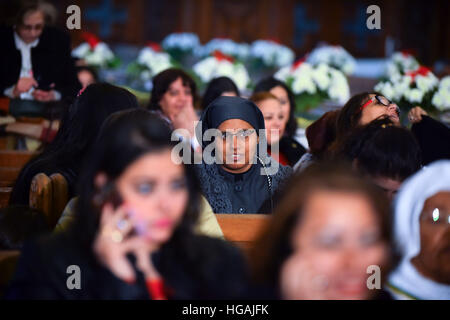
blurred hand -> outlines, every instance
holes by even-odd
[[[170,115],[169,117],[175,129],[184,129],[188,130],[191,138],[195,137],[195,133],[194,122],[199,120],[199,119],[195,112],[194,108],[192,104],[189,104],[182,108],[181,111],[174,115]]]
[[[142,256],[145,248],[148,248],[148,244],[145,239],[136,235],[129,235],[134,228],[131,221],[124,206],[119,207],[115,212],[110,204],[105,204],[101,214],[99,230],[93,245],[93,250],[99,261],[112,272],[115,276],[124,281],[129,283],[135,281],[136,277],[134,270],[126,255],[129,253],[139,253],[139,256]],[[143,264],[140,258],[139,265]],[[147,250],[147,257],[149,257],[149,251]]]
[[[33,87],[38,86],[38,84],[34,78],[30,77],[22,77],[24,78],[20,78],[14,88],[13,91],[14,96],[17,97],[22,93],[27,92]]]
[[[35,100],[43,102],[47,102],[54,101],[55,99],[55,94],[53,90],[47,91],[36,89],[38,90],[34,90],[32,94]]]
[[[417,106],[413,108],[408,112],[408,118],[409,120],[412,124],[420,122],[422,119],[422,115],[428,115],[426,111],[421,108],[420,106]]]

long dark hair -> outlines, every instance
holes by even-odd
[[[83,158],[95,139],[103,122],[110,114],[121,110],[138,107],[137,99],[133,94],[126,90],[106,83],[96,83],[88,86],[76,99],[65,114],[63,118],[59,130],[53,142],[46,146],[42,153],[30,161],[21,171],[18,178],[11,197],[10,203],[24,203],[23,199],[27,198],[31,180],[38,172],[54,171],[50,173],[61,172],[67,178],[77,178]]]
[[[171,130],[166,122],[153,112],[143,109],[136,109],[119,112],[111,115],[105,122],[98,137],[89,154],[83,167],[83,175],[80,180],[79,187],[79,200],[77,206],[77,222],[73,228],[75,237],[80,237],[79,241],[88,248],[93,242],[98,229],[100,212],[93,202],[95,197],[100,192],[94,183],[95,176],[101,172],[107,175],[109,183],[113,183],[125,170],[131,164],[143,155],[173,148],[177,142],[171,140]],[[197,219],[199,211],[200,191],[199,184],[192,166],[183,164],[189,194],[189,198],[182,221],[174,233],[175,240],[192,232],[192,228]]]
[[[225,92],[235,92],[236,96],[240,96],[240,93],[235,83],[229,77],[222,76],[214,79],[210,81],[207,87],[202,99],[201,107],[203,110],[214,100]]]
[[[295,110],[296,106],[293,92],[289,89],[285,83],[272,77],[270,77],[260,81],[255,87],[253,93],[268,91],[278,86],[282,87],[287,93],[288,98],[290,106],[289,118],[286,125],[285,131],[287,135],[292,138],[296,134],[297,126],[297,122],[295,116]]]
[[[265,231],[261,233],[250,253],[250,265],[252,269],[255,283],[269,287],[279,295],[279,277],[282,265],[293,252],[292,241],[292,234],[297,224],[302,218],[302,211],[308,200],[313,193],[321,190],[346,191],[364,195],[370,203],[376,213],[381,230],[381,237],[385,243],[390,244],[392,237],[391,228],[390,207],[387,197],[371,183],[355,174],[346,163],[321,163],[313,163],[304,170],[291,177],[273,217]],[[382,274],[387,274],[385,269]],[[395,261],[394,256],[391,261]],[[385,267],[389,269],[391,265]]]
[[[163,96],[168,90],[171,84],[179,78],[183,79],[182,80],[183,86],[186,86],[190,88],[193,98],[194,105],[198,98],[197,95],[197,90],[195,82],[186,72],[181,69],[175,68],[169,68],[157,74],[152,80],[153,84],[150,101],[148,107],[149,110],[161,110],[161,107],[159,103]]]

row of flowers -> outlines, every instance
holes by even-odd
[[[450,110],[450,76],[445,77],[440,80],[427,68],[421,65],[415,57],[409,53],[405,52],[398,52],[393,54],[387,65],[386,78],[381,80],[373,89],[377,91],[396,103],[404,110],[408,110],[414,106],[418,105],[430,112]]]
[[[182,67],[188,70],[203,87],[215,77],[226,76],[232,79],[240,90],[244,91],[252,87],[252,77],[261,69],[283,81],[290,87],[296,96],[299,110],[304,110],[315,106],[326,100],[342,105],[349,99],[350,93],[347,77],[355,70],[356,61],[342,46],[321,45],[294,63],[294,54],[291,49],[272,40],[258,40],[250,44],[238,43],[228,39],[213,39],[204,45],[201,45],[197,35],[190,33],[175,33],[166,37],[161,43],[150,43],[138,53],[137,59],[128,66],[127,71],[147,84],[146,89],[150,88],[152,77],[165,69],[173,67]],[[430,70],[421,65],[410,53],[399,52],[392,55],[386,65],[386,76],[373,88],[395,102],[403,109],[408,109],[415,105],[420,105],[425,109],[431,111],[450,109],[450,77],[439,80]],[[87,33],[84,42],[71,53],[76,57],[84,59],[87,64],[102,68],[110,68],[118,64],[118,59],[107,45],[94,35]]]

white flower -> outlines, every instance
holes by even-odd
[[[421,90],[417,88],[409,88],[411,89],[407,89],[404,93],[404,96],[407,101],[411,103],[415,103],[420,104],[424,95],[424,91]]]
[[[387,64],[386,71],[388,77],[390,77],[394,74],[398,73],[402,74],[418,69],[419,65],[418,61],[411,55],[400,52],[395,52],[391,57]]]
[[[318,65],[322,63],[326,64],[343,72],[346,74],[350,74],[354,71],[356,64],[356,60],[341,46],[327,46],[320,46],[315,49],[308,55],[307,62],[313,65]]]
[[[162,46],[165,50],[176,49],[180,49],[186,51],[190,50],[194,50],[201,45],[198,36],[194,33],[172,33],[164,38],[162,42]]]
[[[445,76],[447,77],[442,78],[439,84],[439,90],[447,90],[445,91],[450,92],[450,76]]]
[[[138,64],[145,66],[150,71],[152,75],[156,75],[160,72],[172,67],[173,66],[171,62],[170,57],[167,53],[161,52],[157,52],[148,47],[146,47],[140,51],[139,55],[137,59]]]
[[[72,51],[72,56],[77,58],[84,59],[88,65],[99,66],[104,66],[110,61],[114,59],[114,54],[106,43],[100,41],[93,50],[88,43],[83,43]]]
[[[312,77],[315,82],[321,91],[326,91],[330,85],[331,81],[331,79],[329,76],[328,71],[329,73],[329,68],[326,64],[322,63],[319,66],[312,71]]]
[[[257,40],[252,43],[250,50],[250,54],[252,57],[261,59],[265,65],[281,68],[280,67],[286,66],[292,63],[295,57],[294,52],[289,48],[283,45],[277,43],[273,41],[263,40]]]
[[[433,96],[432,100],[432,104],[438,109],[443,111],[444,110],[450,110],[450,76],[445,76],[447,77],[442,78],[439,85],[439,89],[437,90]]]
[[[74,49],[72,51],[72,56],[76,58],[83,58],[88,54],[91,49],[89,44],[86,42],[84,42]]]
[[[330,68],[331,79],[331,83],[328,92],[329,97],[333,100],[337,102],[342,105],[345,104],[350,97],[350,91],[348,83],[346,78],[344,74],[340,71],[336,69]]]
[[[415,81],[418,88],[423,91],[426,92],[431,90],[438,86],[439,82],[437,78],[430,72],[427,76],[418,75],[415,77]]]
[[[224,76],[228,77],[234,81],[239,90],[243,90],[246,89],[250,81],[250,78],[247,71],[242,63],[233,63],[225,59],[219,60],[214,57],[208,57],[196,63],[193,67],[193,71],[201,78],[202,82],[207,83],[217,77]]]
[[[244,43],[237,43],[230,39],[216,39],[211,40],[206,44],[202,47],[200,46],[196,48],[195,53],[197,56],[202,57],[208,56],[217,50],[227,55],[235,57],[239,59],[246,59],[249,53],[249,45]]]

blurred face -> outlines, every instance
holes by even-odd
[[[256,131],[249,123],[240,119],[232,119],[222,122],[218,128],[226,137],[225,139],[216,139],[216,150],[218,157],[217,161],[221,161],[223,170],[234,173],[242,173],[248,171],[252,164],[251,162],[256,153],[258,138]]]
[[[396,125],[400,125],[399,118],[397,111],[397,105],[393,103],[388,106],[383,105],[377,100],[373,98],[373,101],[365,107],[363,108],[360,120],[358,124],[363,125],[367,124],[376,119],[382,116],[388,116]],[[370,98],[375,97],[375,94],[370,94]]]
[[[374,178],[371,178],[375,185],[376,185],[381,188],[386,195],[389,199],[391,201],[393,200],[399,189],[401,187],[402,181],[389,178],[385,177],[378,177]]]
[[[181,76],[171,84],[168,89],[159,102],[159,103],[164,114],[170,117],[176,116],[181,110],[183,108],[190,105],[193,105],[193,96],[191,90],[189,86],[184,86]]]
[[[17,27],[17,32],[19,36],[24,42],[28,44],[38,39],[42,33],[44,26],[44,14],[40,11],[33,11],[26,14],[23,19],[23,23]]]
[[[420,218],[421,251],[416,257],[411,260],[421,274],[435,281],[450,285],[450,191],[444,191],[436,194],[426,200]]]
[[[290,104],[288,94],[286,90],[282,87],[280,86],[276,86],[270,90],[270,93],[277,97],[281,105],[281,107],[284,117],[286,124],[289,119],[290,110],[292,106]]]
[[[386,262],[388,250],[381,237],[381,232],[376,214],[366,198],[358,193],[323,191],[316,191],[310,197],[306,204],[302,219],[295,228],[292,239],[293,243],[294,253],[284,264],[295,262],[300,267],[296,270],[302,278],[303,285],[295,292],[291,292],[284,298],[291,299],[368,299],[372,292],[367,287],[367,267],[371,265],[383,266]]]
[[[82,88],[84,88],[91,84],[95,82],[95,80],[93,76],[89,71],[83,70],[79,72],[78,73],[78,79],[82,86]]]
[[[144,155],[131,164],[116,181],[117,189],[127,207],[130,211],[132,221],[134,222],[136,231],[154,244],[161,245],[170,239],[174,230],[181,220],[187,204],[188,198],[188,193],[183,166],[176,164],[171,160],[171,150],[168,149],[160,152]]]
[[[276,143],[280,140],[284,133],[286,122],[285,115],[282,110],[281,104],[278,100],[272,99],[267,99],[262,101],[258,102],[258,106],[262,113],[263,113],[266,131],[267,140],[269,145]]]

